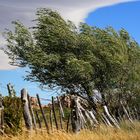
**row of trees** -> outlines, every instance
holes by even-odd
[[[97,27],[92,27],[82,22],[77,28],[73,23],[69,21],[65,21],[58,13],[49,9],[39,9],[36,14],[37,18],[34,20],[35,26],[28,28],[21,23],[17,21],[13,21],[14,27],[14,31],[7,30],[5,35],[8,43],[7,47],[8,48],[4,50],[11,60],[11,65],[15,65],[21,67],[29,67],[30,71],[26,77],[26,79],[35,82],[39,82],[43,86],[48,86],[52,88],[56,87],[60,87],[63,91],[67,91],[69,93],[75,93],[79,94],[84,97],[88,97],[89,100],[93,99],[92,97],[94,89],[98,89],[102,94],[102,98],[104,99],[104,104],[108,104],[113,106],[115,104],[119,105],[120,103],[125,101],[128,104],[133,104],[136,106],[140,106],[140,47],[138,43],[132,38],[126,30],[122,29],[120,31],[116,32],[112,27],[108,27],[104,29],[101,29]]]

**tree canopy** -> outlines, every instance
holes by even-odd
[[[124,93],[140,93],[140,47],[138,43],[133,39],[125,29],[121,29],[120,31],[115,31],[112,27],[108,27],[104,29],[101,29],[97,27],[92,27],[82,22],[77,28],[73,23],[69,21],[65,21],[58,13],[49,9],[39,9],[36,14],[35,26],[28,28],[18,21],[13,22],[14,26],[14,31],[6,30],[6,38],[8,43],[7,48],[5,52],[11,60],[11,65],[16,65],[22,67],[29,67],[31,71],[26,77],[26,79],[32,81],[41,83],[43,85],[47,85],[53,87],[60,86],[64,90],[78,92],[82,94],[91,95],[94,88],[102,92],[106,92],[109,90],[120,89]]]

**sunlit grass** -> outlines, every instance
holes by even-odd
[[[4,135],[6,136],[1,136],[1,140],[140,140],[140,123],[136,122],[132,123],[134,124],[128,122],[124,122],[121,124],[122,128],[121,129],[113,128],[102,125],[95,129],[91,131],[89,130],[83,130],[79,133],[78,134],[68,133],[60,131],[54,131],[53,133],[47,134],[48,133],[44,130],[40,131],[39,129],[37,133],[33,132],[29,133],[25,131],[23,133],[16,136],[12,136]]]

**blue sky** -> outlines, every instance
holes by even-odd
[[[98,9],[94,12],[89,13],[88,17],[86,18],[85,22],[92,26],[97,26],[101,28],[104,28],[108,26],[111,26],[117,30],[122,29],[120,28],[125,28],[136,41],[140,43],[140,1],[136,1],[138,2],[130,2],[116,5],[107,7],[101,8]]]
[[[136,1],[138,2],[128,2],[110,6],[104,7],[98,9],[96,8],[92,8],[94,9],[87,12],[89,13],[83,14],[84,16],[81,18],[80,16],[78,21],[76,20],[75,22],[77,25],[77,22],[83,20],[85,19],[85,22],[90,25],[93,26],[97,26],[103,28],[107,26],[112,26],[117,30],[118,30],[123,27],[124,28],[129,32],[134,39],[140,43],[140,13],[140,1]],[[30,95],[35,96],[36,93],[40,93],[40,96],[46,98],[50,98],[55,91],[43,91],[39,89],[38,84],[25,81],[23,77],[26,75],[26,69],[16,68],[18,69],[0,70],[0,91],[3,95],[7,95],[7,93],[6,84],[10,82],[11,83],[14,85],[17,92],[17,95],[20,95],[20,90],[25,87],[29,91]],[[5,25],[5,22],[10,22],[5,20],[6,21],[2,21]],[[103,5],[112,5],[110,4],[106,4],[106,3]],[[65,9],[65,4],[63,8]],[[27,21],[26,24],[29,24]],[[78,19],[78,15],[77,13],[77,17]],[[99,4],[100,3],[96,4],[99,5]],[[70,16],[70,14],[67,15]],[[87,15],[89,16],[85,16],[85,15]],[[26,17],[23,18],[26,19]],[[75,20],[74,18],[73,22]],[[1,56],[0,60],[2,58]],[[66,16],[65,14],[64,17]],[[1,19],[0,21],[1,23]]]

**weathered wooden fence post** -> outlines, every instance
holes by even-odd
[[[53,126],[52,113],[52,106],[50,106],[50,123],[51,129],[53,132]]]
[[[65,116],[64,115],[63,109],[61,104],[61,100],[60,102],[58,95],[57,97],[57,101],[59,106],[59,110],[60,122],[60,126],[62,130],[63,128],[63,118],[61,118]]]
[[[37,110],[35,111],[36,117],[38,122],[39,128],[42,128],[41,122],[38,114]]]
[[[9,92],[9,97],[15,97],[16,95],[15,89],[14,91],[12,84],[11,86],[11,83],[9,83],[8,85],[7,83],[8,94]]]
[[[57,131],[58,129],[58,125],[56,116],[55,109],[54,101],[54,97],[52,95],[52,109],[54,117],[54,119],[56,126]]]
[[[31,105],[30,97],[28,93],[27,97],[28,95],[29,108],[31,114],[33,126],[34,126],[34,129],[36,129],[36,121],[35,117],[32,106]]]
[[[37,93],[36,97],[37,95],[38,102],[41,112],[42,116],[44,120],[47,131],[49,134],[49,128],[47,120],[45,116],[44,111],[42,108],[39,96]]]
[[[28,97],[27,90],[26,89],[22,89],[21,92],[21,98],[23,106],[23,114],[26,127],[28,130],[32,130],[32,121],[29,108]]]
[[[71,118],[72,131],[75,133],[76,133],[80,132],[81,128],[81,124],[80,121],[81,121],[79,116],[77,102],[77,97],[74,97],[71,104],[72,105]]]
[[[71,119],[71,111],[68,117],[67,125],[66,132],[69,132],[69,126]]]
[[[4,114],[3,109],[4,111],[3,102],[2,104],[3,101],[1,93],[0,95],[0,129],[1,133],[3,133],[4,123]]]

